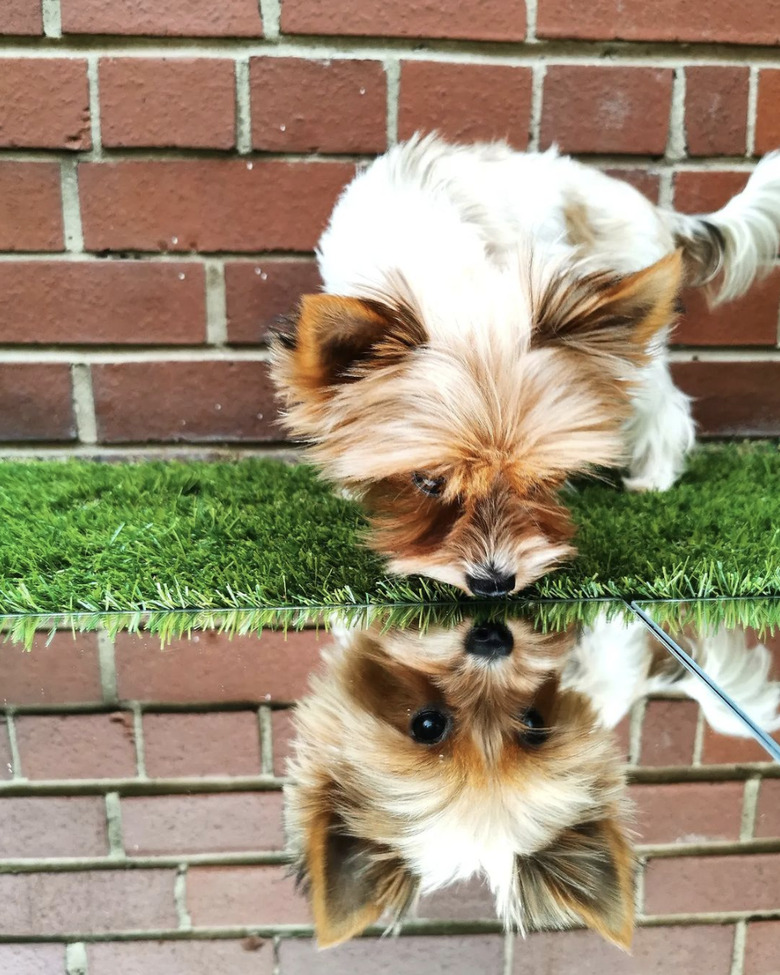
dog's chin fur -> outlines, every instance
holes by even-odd
[[[670,379],[664,351],[666,335],[675,319],[678,290],[684,282],[702,284],[723,271],[726,298],[745,290],[761,266],[773,259],[780,236],[780,157],[765,159],[741,196],[706,220],[659,211],[630,187],[553,153],[521,155],[503,146],[452,147],[434,138],[401,145],[378,160],[347,188],[320,243],[320,265],[328,294],[306,296],[284,332],[273,343],[273,371],[291,431],[310,444],[310,455],[327,477],[363,497],[372,525],[371,543],[397,573],[421,573],[468,589],[468,576],[511,576],[518,590],[572,555],[572,525],[556,494],[567,477],[598,467],[629,466],[628,487],[641,490],[671,486],[694,439],[689,404]]]

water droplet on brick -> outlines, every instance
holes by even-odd
[[[180,272],[178,275],[179,280],[185,280],[186,276],[187,275],[183,272]]]

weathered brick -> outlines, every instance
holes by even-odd
[[[239,636],[229,639],[227,635],[211,631],[196,632],[191,639],[175,639],[161,651],[158,638],[152,635],[118,634],[116,640],[116,657],[118,692],[123,700],[182,703],[291,701],[301,696],[306,687],[309,673],[318,664],[320,647],[330,638],[313,630],[285,633],[265,629],[261,636]]]
[[[219,775],[226,776],[255,775],[260,772],[260,742],[257,712],[215,712],[199,714],[145,714],[143,722],[145,763],[147,774],[152,777],[201,776]]]
[[[190,37],[213,36],[261,36],[262,26],[257,0],[223,0],[217,5],[207,0],[170,0],[163,4],[152,0],[61,0],[63,33],[92,34],[167,35]]]
[[[103,856],[108,853],[105,800],[101,797],[4,797],[0,803],[0,858],[82,857]]]
[[[702,745],[702,764],[730,764],[770,762],[772,758],[762,746],[751,737],[736,737],[717,733],[706,724]]]
[[[0,645],[0,700],[7,705],[82,703],[96,703],[102,700],[101,682],[96,634],[74,633],[59,630],[50,640],[48,634],[37,634],[29,651],[22,645],[9,642]]]
[[[125,798],[122,802],[122,827],[126,852],[130,855],[181,854],[207,852],[235,852],[283,849],[284,843],[281,822],[282,797],[280,792],[268,792]]]
[[[313,942],[296,939],[284,940],[280,946],[281,969],[284,975],[340,975],[344,972],[363,971],[376,975],[430,975],[433,971],[451,975],[499,975],[503,970],[503,938],[499,935],[458,935],[443,937],[412,937],[397,939],[366,938],[352,941],[332,951],[318,951]]]
[[[753,922],[748,925],[745,949],[743,975],[776,975],[778,960],[780,956],[780,921]]]
[[[604,170],[610,176],[629,183],[637,189],[653,203],[658,203],[660,187],[660,180],[659,175],[640,168],[626,169],[618,169],[608,168]]]
[[[676,382],[686,393],[694,398],[693,413],[700,431],[709,435],[774,436],[780,433],[780,362],[767,361],[745,362],[724,362],[709,362],[675,363],[671,369]]]
[[[3,905],[3,935],[69,935],[151,929],[176,929],[178,925],[174,899],[175,870],[150,869],[133,871],[110,870],[52,873],[0,874],[0,901]]]
[[[705,972],[709,975],[730,975],[734,935],[733,926],[707,926],[674,926],[635,929],[630,956],[589,931],[574,931],[533,933],[525,940],[517,938],[514,948],[514,975],[523,975],[534,972],[540,975],[575,972],[585,975],[661,975],[669,970],[671,960],[676,971],[688,975]]]
[[[4,0],[0,10],[0,35],[41,35],[43,30],[42,11],[41,0]]]
[[[88,971],[90,975],[201,975],[273,975],[273,942],[256,939],[232,939],[216,941],[146,941],[95,943],[87,945]]]
[[[780,901],[780,854],[761,854],[749,856],[720,856],[688,857],[651,860],[646,869],[645,880],[645,914],[657,914],[682,914],[724,911],[749,911],[775,909]]]
[[[421,898],[416,915],[421,918],[453,921],[494,920],[496,916],[495,901],[487,884],[480,877],[467,881],[461,881]]]
[[[53,716],[22,716],[16,718],[16,730],[23,773],[29,779],[81,779],[131,777],[136,775],[135,749],[133,739],[133,717],[127,713],[110,714]]]
[[[391,4],[376,0],[329,0],[286,0],[282,6],[281,29],[289,33],[357,35],[387,37],[430,37],[484,40],[524,40],[526,33],[526,12],[524,4],[503,0],[463,0],[459,4],[449,6],[444,14],[441,5],[433,0],[398,0]]]
[[[72,401],[70,370],[66,364],[41,363],[0,363],[0,441],[67,441],[75,439],[75,424]]]
[[[354,175],[354,166],[346,162],[321,161],[291,162],[272,160],[207,159],[182,161],[129,161],[114,163],[88,163],[80,165],[79,178],[85,246],[92,250],[247,251],[274,249],[312,251],[343,185]]]
[[[294,735],[293,712],[290,708],[283,710],[275,710],[272,715],[273,774],[282,777],[286,775],[287,761],[293,753],[293,739]]]
[[[685,70],[685,130],[688,153],[693,156],[721,155],[743,155],[746,149],[749,71],[749,67],[711,66],[688,66]]]
[[[85,60],[58,58],[0,58],[0,147],[56,148],[82,150],[91,147],[89,98]]]
[[[757,105],[756,110],[755,146],[757,153],[765,153],[780,148],[780,113],[777,108],[780,103],[780,69],[764,69],[759,72]]]
[[[65,946],[56,944],[0,944],[0,971],[6,972],[10,975],[62,975],[65,971]]]
[[[181,344],[204,342],[206,337],[205,274],[202,264],[166,262],[112,261],[20,261],[0,263],[0,291],[5,297],[0,313],[0,332],[4,341],[28,344],[40,343]]]
[[[709,42],[775,45],[780,39],[777,0],[756,0],[740,8],[726,0],[711,0],[704,17],[700,3],[681,3],[677,0],[657,0],[652,5],[639,0],[599,0],[583,5],[574,0],[538,0],[537,35],[544,38],[604,39]]]
[[[698,706],[695,702],[680,700],[652,700],[647,703],[642,730],[640,765],[649,766],[669,766],[688,765],[692,763],[698,716]]]
[[[0,161],[0,251],[62,251],[63,244],[62,206],[60,192],[60,167],[55,163],[43,163]]]
[[[94,366],[92,372],[99,441],[105,443],[138,442],[203,442],[272,441],[284,439],[283,431],[275,424],[276,409],[266,363],[250,361],[222,361],[200,362],[162,361],[158,362],[126,362]]]
[[[749,292],[741,298],[713,308],[708,308],[703,290],[692,290],[683,294],[685,310],[672,335],[673,344],[701,346],[764,346],[773,347],[777,344],[778,312],[780,305],[780,270],[775,269],[767,278],[752,286]]]
[[[359,152],[382,152],[386,146],[386,77],[382,63],[376,60],[280,58],[266,57],[250,59],[250,75],[252,114],[252,143],[256,149],[282,151]]]
[[[233,62],[227,59],[205,58],[104,58],[99,65],[100,114],[103,145],[109,147],[164,146],[227,149],[235,145],[235,86]]]
[[[294,880],[285,866],[252,866],[248,867],[192,867],[187,873],[187,906],[194,926],[304,924],[312,922],[305,898],[295,890]]]
[[[269,327],[277,317],[293,312],[301,295],[319,291],[322,285],[316,262],[302,258],[272,259],[255,262],[226,262],[225,267],[225,279],[228,341],[234,344],[256,344],[267,339]]]
[[[653,784],[634,785],[629,790],[629,795],[635,806],[635,827],[639,842],[645,844],[696,843],[723,840],[739,840],[742,812],[743,786],[740,782],[717,783],[699,783]]]
[[[766,779],[761,781],[755,822],[754,835],[758,837],[780,837],[780,780]]]
[[[674,183],[674,206],[676,210],[686,213],[710,213],[719,209],[744,188],[749,174],[742,171],[711,171],[693,172],[686,171],[675,174]]]
[[[398,125],[400,138],[408,138],[418,131],[424,132],[437,131],[445,137],[458,142],[499,139],[505,139],[518,149],[525,149],[528,143],[531,111],[532,73],[529,68],[486,64],[465,64],[418,61],[404,61],[401,66]]]
[[[595,153],[663,154],[668,136],[673,73],[670,69],[637,67],[605,66],[555,65],[548,68],[544,81],[542,116],[541,143],[545,147],[555,143],[566,152]]]

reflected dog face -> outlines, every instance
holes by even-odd
[[[495,896],[497,911],[508,927],[564,927],[583,922],[623,947],[629,944],[633,927],[633,854],[620,823],[624,783],[610,733],[601,727],[585,696],[561,686],[560,673],[570,640],[566,635],[541,636],[522,622],[508,621],[419,634],[352,631],[326,655],[326,669],[298,709],[296,755],[290,770],[294,783],[287,788],[286,824],[299,874],[309,890],[320,946],[336,944],[358,933],[385,913],[397,921],[414,905],[417,896],[477,873],[485,877]]]

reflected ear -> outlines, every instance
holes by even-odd
[[[622,277],[604,272],[595,273],[576,280],[561,278],[549,285],[538,301],[535,310],[536,325],[533,341],[538,346],[556,344],[593,354],[609,355],[632,359],[642,359],[647,344],[658,331],[674,322],[676,315],[676,300],[682,281],[682,257],[679,249],[644,270]]]
[[[521,909],[531,928],[566,928],[580,920],[607,939],[626,950],[630,947],[634,926],[634,855],[629,843],[615,820],[609,818],[583,824],[565,831],[549,848],[531,856],[515,858]]]
[[[333,946],[361,933],[367,926],[375,922],[387,909],[399,918],[409,909],[417,893],[418,881],[390,849],[378,843],[349,835],[342,820],[332,809],[314,818],[307,839],[305,873],[308,880],[318,945],[322,948]]]

